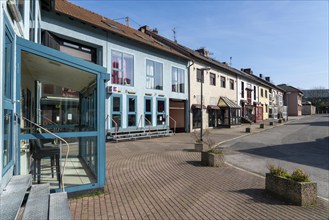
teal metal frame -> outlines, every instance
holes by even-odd
[[[8,171],[14,164],[14,155],[15,151],[14,146],[14,119],[14,106],[13,102],[14,98],[13,93],[14,89],[13,68],[15,39],[14,31],[9,24],[11,23],[5,14],[4,17],[4,21],[3,28],[4,26],[3,39],[3,48],[6,48],[6,37],[8,37],[8,40],[11,41],[11,49],[9,50],[10,54],[9,53],[10,60],[9,67],[10,69],[9,78],[3,77],[4,82],[5,84],[10,86],[10,97],[6,97],[6,94],[3,94],[2,101],[2,106],[1,113],[5,118],[4,111],[5,109],[11,111],[11,123],[10,134],[6,138],[3,132],[3,139],[7,138],[11,142],[9,152],[10,150],[9,157],[10,155],[9,162],[5,165],[1,163],[2,171],[1,175],[4,176]],[[5,75],[5,67],[6,65],[3,61],[3,67],[2,72],[3,76]],[[1,149],[1,155],[4,159],[3,149],[4,147],[2,142],[1,144],[2,148]],[[2,120],[1,125],[4,130],[4,122]],[[5,85],[1,85],[1,89],[3,89]],[[5,161],[2,159],[2,163]],[[4,60],[4,56],[2,59]]]
[[[156,125],[159,126],[164,125],[162,124],[158,124],[157,117],[158,119],[158,115],[164,115],[165,119],[166,126],[168,123],[166,116],[167,118],[167,99],[165,98],[156,98],[156,119],[155,117],[156,121]],[[164,101],[164,112],[158,112],[158,101]]]
[[[151,126],[153,126],[154,121],[153,114],[154,116],[153,111],[153,99],[150,95],[149,97],[145,96],[144,99],[144,116],[146,119],[146,115],[151,115],[151,120],[152,118],[151,123],[152,123]],[[150,100],[150,103],[151,111],[146,111],[146,100]],[[144,122],[145,124],[145,120],[144,118]],[[146,126],[146,124],[143,125]]]
[[[101,188],[105,186],[106,169],[105,162],[106,164],[105,137],[105,125],[104,121],[105,117],[105,84],[109,79],[109,74],[106,73],[106,69],[103,67],[66,54],[56,50],[37,44],[19,37],[16,37],[16,100],[20,100],[21,76],[21,52],[23,51],[47,58],[52,60],[96,75],[97,88],[97,104],[96,102],[97,110],[97,120],[96,131],[70,132],[54,133],[62,138],[73,137],[97,137],[97,182],[83,185],[68,187],[64,189],[69,192]],[[52,138],[54,137],[48,133],[34,134],[22,134],[20,131],[20,125],[17,129],[18,135],[18,143],[23,139]],[[20,112],[20,106],[17,104],[17,112]],[[18,157],[17,165],[20,167],[20,162]],[[17,149],[19,153],[19,145]]]
[[[114,93],[111,95],[110,102],[110,118],[113,119],[113,114],[118,115],[120,115],[120,126],[118,126],[118,128],[122,128],[123,121],[122,120],[123,103],[123,98],[122,94],[118,94]],[[119,97],[120,99],[120,111],[113,111],[113,98],[115,97]],[[110,122],[110,128],[113,128],[112,123],[112,119]]]
[[[126,106],[127,112],[127,123],[126,121],[127,128],[136,128],[137,126],[138,121],[137,114],[137,96],[135,95],[127,95],[126,98],[127,96],[126,104],[127,108]],[[129,110],[129,100],[130,98],[134,98],[135,99],[134,110],[135,111],[131,112]],[[135,125],[133,126],[129,126],[129,122],[128,121],[129,115],[135,115],[136,119],[135,117]]]

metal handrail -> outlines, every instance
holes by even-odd
[[[142,126],[138,126],[143,123],[141,123],[142,121],[143,115],[140,115],[139,120],[137,125],[137,129],[140,129],[138,128],[143,126],[141,125]]]
[[[151,126],[152,122],[151,124],[151,120],[150,122],[145,116],[144,119],[148,122],[149,126],[149,131],[150,133]]]
[[[174,133],[176,133],[176,120],[175,120],[169,115],[168,114],[170,120],[171,119],[174,123]],[[170,123],[169,126],[170,128]]]
[[[111,119],[113,123],[114,121],[115,127],[115,136],[117,136],[118,126],[117,122],[112,118]]]
[[[16,114],[17,116],[23,118],[21,119],[25,120],[30,123],[36,126],[41,129],[57,138],[62,141],[67,145],[67,151],[64,163],[61,174],[60,173],[61,184],[61,188],[62,192],[65,192],[64,181],[64,175],[66,164],[68,158],[70,147],[67,141],[64,140],[64,139],[53,133],[47,129],[32,121],[28,119],[23,116]],[[60,158],[62,158],[62,150],[60,150]]]

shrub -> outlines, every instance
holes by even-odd
[[[302,169],[296,168],[298,169],[295,169],[291,175],[291,177],[290,178],[295,181],[300,182],[311,182],[310,178],[309,180],[309,175],[305,173]]]
[[[267,167],[272,175],[280,176],[282,177],[289,178],[290,176],[288,172],[283,168],[279,166],[276,167],[275,165],[271,164],[270,163]]]
[[[212,149],[207,152],[210,153],[222,155],[223,153],[223,151],[218,149]]]

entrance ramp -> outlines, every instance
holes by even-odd
[[[146,138],[159,137],[171,136],[175,133],[168,127],[149,127],[147,128],[130,128],[121,130],[115,129],[108,130],[106,137],[106,141],[113,141],[117,142],[122,140],[126,141],[140,139]]]

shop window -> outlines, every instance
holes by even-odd
[[[212,109],[208,109],[208,127],[216,127],[216,110]]]
[[[222,76],[220,77],[221,81],[221,86],[222,88],[226,88],[226,78]]]
[[[112,95],[111,100],[112,100],[111,102],[112,106],[111,111],[112,120],[111,125],[113,127],[117,127],[115,126],[121,127],[121,115],[122,109],[121,105],[122,101],[122,97],[118,95]]]
[[[193,108],[192,110],[193,124],[193,129],[200,128],[201,128],[201,109],[197,108]]]
[[[173,67],[172,68],[172,90],[173,92],[184,93],[184,83],[185,79],[184,74],[184,70],[179,68]]]
[[[112,57],[111,55],[112,65],[112,83],[115,84],[133,86],[134,84],[134,57],[131,55],[115,51],[112,51]]]
[[[144,114],[145,116],[145,123],[144,121],[145,126],[150,125],[152,125],[152,98],[145,98]]]
[[[216,86],[216,75],[212,73],[210,73],[210,85]]]
[[[148,89],[152,89],[163,90],[163,64],[161,63],[149,60],[146,60],[146,88]]]
[[[136,124],[137,118],[136,120],[137,114],[137,96],[127,96],[127,105],[128,113],[127,117],[128,123],[128,127],[132,127],[136,126]]]
[[[166,103],[164,99],[157,99],[157,125],[165,125],[166,121]]]

